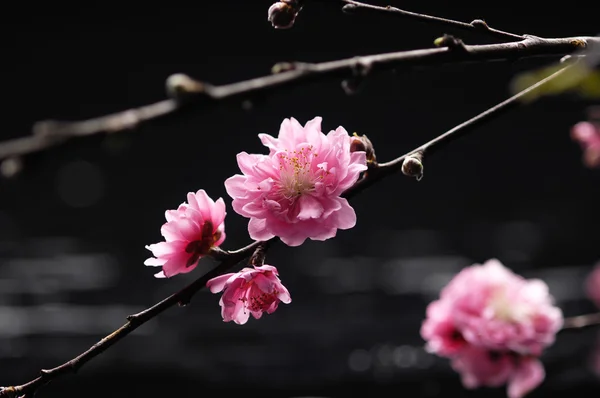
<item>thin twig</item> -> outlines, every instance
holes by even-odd
[[[565,318],[562,330],[569,329],[576,329],[589,326],[600,325],[600,312],[598,313],[592,313],[573,317]]]
[[[514,41],[525,39],[525,36],[503,31],[489,27],[485,21],[477,19],[469,23],[433,16],[407,11],[391,6],[379,6],[351,0],[332,0],[346,4],[342,9],[346,12],[364,12],[383,13],[402,18],[415,20],[431,24],[468,31],[474,31],[481,32],[489,36],[503,40]],[[319,1],[333,1],[331,0],[316,0]]]
[[[0,391],[0,397],[14,397],[25,394],[32,393],[55,378],[78,369],[144,323],[177,304],[185,305],[197,291],[203,288],[208,280],[223,273],[252,254],[252,263],[260,264],[264,259],[264,252],[279,238],[273,238],[264,242],[256,242],[244,248],[234,251],[227,252],[219,250],[215,250],[214,257],[222,260],[220,264],[185,288],[155,305],[139,313],[129,316],[126,324],[98,342],[85,352],[71,360],[55,368],[48,370],[43,370],[41,376],[29,382],[19,386],[7,387]],[[556,77],[564,70],[571,66],[566,67],[505,101],[441,135],[437,138],[390,162],[372,165],[364,177],[351,188],[344,192],[343,196],[349,198],[359,193],[369,186],[399,170],[403,161],[407,156],[419,152],[432,154],[434,149],[438,150],[467,133],[473,132],[475,128],[521,103],[519,99]]]
[[[572,64],[566,66],[549,76],[535,84],[466,121],[458,125],[430,141],[395,159],[385,163],[381,163],[369,170],[368,178],[363,179],[345,192],[346,197],[350,197],[374,184],[385,177],[400,170],[404,162],[409,157],[419,153],[419,161],[421,161],[426,154],[430,155],[442,149],[448,144],[472,132],[478,127],[487,122],[498,117],[508,111],[524,104],[522,99],[536,90],[538,90],[576,64]]]
[[[296,85],[333,78],[343,78],[364,79],[370,74],[385,70],[416,66],[438,66],[445,63],[462,63],[498,60],[514,60],[522,58],[538,56],[562,56],[591,45],[600,45],[600,37],[575,37],[548,39],[527,36],[524,40],[517,42],[481,45],[462,45],[460,49],[447,47],[433,48],[363,56],[320,63],[297,63],[275,65],[283,72],[225,85],[215,86],[194,80],[184,75],[174,75],[167,81],[167,86],[174,97],[152,104],[88,120],[75,122],[55,121],[44,121],[36,123],[33,135],[0,143],[0,159],[19,157],[26,154],[43,150],[63,143],[70,138],[101,133],[113,133],[131,129],[144,122],[163,117],[192,106],[206,109],[232,99],[240,100],[251,99],[253,95],[261,94]]]

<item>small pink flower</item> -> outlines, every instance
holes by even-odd
[[[498,387],[507,383],[507,394],[509,398],[521,398],[541,384],[545,376],[545,372],[542,364],[537,358],[520,356],[510,353],[501,353],[487,350],[469,345],[457,355],[452,358],[452,367],[460,374],[462,383],[466,388],[473,389],[481,387]]]
[[[429,304],[426,317],[420,332],[427,343],[426,347],[429,351],[452,359],[454,367],[460,372],[465,386],[474,388],[480,385],[493,386],[509,383],[509,397],[521,397],[525,387],[539,384],[543,378],[543,367],[540,373],[536,359],[546,347],[552,344],[563,323],[562,311],[554,305],[547,286],[543,281],[534,279],[527,280],[513,273],[497,260],[489,260],[484,264],[467,267],[457,274],[442,291],[439,299]],[[500,359],[490,362],[482,362],[480,367],[475,360],[482,357],[492,352]]]
[[[583,161],[586,166],[591,168],[600,167],[600,125],[585,121],[584,122],[580,122],[573,126],[571,130],[571,136],[573,140],[579,143],[584,153]]]
[[[194,269],[200,257],[208,254],[211,248],[217,247],[225,240],[224,221],[226,213],[224,200],[220,198],[215,202],[208,196],[204,190],[199,190],[195,194],[191,192],[187,194],[188,203],[182,203],[177,210],[167,210],[165,214],[167,222],[161,227],[161,233],[166,241],[149,245],[145,247],[152,252],[154,257],[148,258],[144,264],[150,266],[161,266],[163,270],[154,276],[161,278],[168,277],[182,273],[187,273]]]
[[[600,308],[600,262],[593,270],[587,278],[585,284],[587,296]]]
[[[349,229],[356,225],[356,214],[346,199],[339,196],[357,181],[361,172],[367,170],[365,151],[350,152],[351,138],[342,126],[326,135],[321,132],[321,117],[316,117],[302,126],[293,118],[282,121],[278,139],[266,134],[259,134],[260,141],[271,150],[268,155],[238,153],[237,160],[243,175],[234,175],[225,181],[226,192],[233,198],[232,208],[239,214],[250,219],[248,228],[251,239],[267,240],[277,235],[288,246],[299,246],[308,238],[314,240],[324,240],[334,237],[338,229]]]
[[[220,301],[222,316],[225,322],[233,321],[238,324],[245,324],[248,320],[251,313],[255,319],[260,319],[264,311],[270,314],[276,310],[280,301],[287,304],[291,302],[290,294],[280,281],[277,269],[269,264],[252,268],[243,268],[240,272],[221,275],[208,281],[207,286],[213,294],[223,291]]]

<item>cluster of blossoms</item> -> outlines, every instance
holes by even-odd
[[[427,307],[427,317],[421,328],[421,335],[427,342],[427,349],[431,352],[451,359],[452,366],[461,376],[465,388],[476,388],[482,386],[495,387],[508,384],[508,397],[513,398],[522,397],[541,383],[545,375],[543,366],[538,359],[544,348],[552,344],[563,323],[562,311],[554,305],[546,284],[540,280],[527,280],[513,273],[496,260],[490,260],[482,265],[473,265],[459,272],[441,292],[439,300],[434,301]]]
[[[283,121],[277,138],[259,133],[259,138],[269,150],[269,154],[249,154],[245,152],[237,154],[237,161],[242,174],[234,175],[225,181],[225,188],[233,200],[232,207],[240,215],[249,218],[248,231],[251,238],[258,241],[265,241],[278,236],[288,246],[300,246],[306,239],[323,240],[335,237],[337,231],[352,228],[356,223],[356,213],[341,194],[357,182],[361,173],[367,170],[367,151],[358,137],[353,137],[341,126],[325,135],[321,130],[321,117],[316,117],[303,126],[293,118]],[[224,241],[225,205],[221,197],[215,202],[202,190],[187,195],[188,202],[180,205],[178,209],[166,211],[166,223],[160,229],[165,241],[147,246],[154,256],[146,260],[145,265],[163,267],[156,277],[170,277],[177,274],[190,272],[202,256],[208,255]],[[251,314],[258,319],[264,312],[273,313],[280,302],[287,303],[291,301],[290,295],[279,279],[277,269],[270,265],[261,265],[217,277],[206,283],[213,293],[223,292],[220,302],[224,321],[245,324]]]
[[[299,246],[308,239],[322,241],[335,237],[337,231],[352,228],[356,223],[356,213],[342,194],[356,183],[375,157],[372,145],[366,137],[350,136],[342,126],[325,134],[321,131],[321,117],[315,117],[303,126],[293,118],[282,121],[278,138],[265,134],[259,134],[260,141],[269,149],[269,154],[249,154],[243,151],[236,156],[241,173],[226,179],[225,186],[235,212],[249,219],[248,233],[255,241],[265,241],[277,237],[288,246]],[[443,290],[440,298],[429,305],[421,333],[432,353],[451,358],[452,366],[461,374],[463,383],[467,387],[508,385],[509,398],[519,398],[537,386],[544,379],[544,369],[538,359],[544,348],[552,343],[563,322],[562,312],[554,306],[546,285],[540,280],[528,280],[516,275],[494,259],[482,265],[475,265],[461,271]],[[147,246],[153,255],[144,264],[163,268],[156,277],[170,277],[193,270],[201,257],[211,255],[225,240],[224,222],[226,213],[224,199],[212,200],[204,190],[188,194],[187,199],[177,210],[166,211],[166,223],[160,228],[165,241]],[[220,301],[222,319],[244,325],[251,315],[258,320],[264,313],[272,314],[281,302],[291,303],[290,293],[281,281],[276,267],[260,263],[236,272],[222,275],[208,281],[207,286],[212,293],[222,293]]]

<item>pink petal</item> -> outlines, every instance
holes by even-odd
[[[195,265],[187,267],[187,263],[191,256],[190,254],[184,251],[174,254],[163,266],[163,271],[166,277],[169,278],[177,274],[183,273],[187,273],[191,271],[195,268]]]
[[[150,257],[152,258],[149,258],[144,261],[144,265],[151,266],[163,266],[165,262],[166,264],[167,259],[163,258],[157,259],[159,258]]]
[[[235,275],[235,273],[228,273],[216,277],[209,280],[206,284],[206,285],[212,293],[217,293],[222,291],[225,287],[227,283],[231,276]]]
[[[257,270],[259,270],[265,272],[271,272],[275,275],[278,275],[278,271],[277,268],[271,265],[264,264],[261,266],[257,266],[253,267]]]
[[[347,199],[343,198],[338,199],[341,205],[341,209],[331,216],[335,216],[337,222],[336,223],[337,228],[340,229],[345,230],[353,228],[356,224],[357,219],[356,214],[353,208],[348,203]]]
[[[210,210],[214,204],[214,202],[207,194],[202,188],[196,192],[195,196],[193,193],[194,198],[197,203],[198,209],[202,215],[204,220],[211,220],[211,215]],[[188,199],[189,201],[189,194]]]
[[[241,199],[247,197],[248,193],[248,188],[246,187],[246,183],[248,179],[246,176],[240,175],[238,174],[233,176],[226,179],[224,184],[227,192],[232,198],[236,199]]]
[[[198,240],[202,237],[200,225],[194,221],[188,218],[182,218],[182,219],[174,221],[173,222],[185,240],[189,241],[193,241]]]
[[[509,381],[508,386],[508,394],[509,398],[521,398],[541,384],[545,377],[545,372],[542,363],[537,359],[531,358],[527,358],[522,360],[518,367]]]
[[[255,276],[254,280],[253,278],[254,282],[261,291],[265,293],[269,294],[273,292],[275,288],[275,283],[278,279],[271,279],[267,277],[262,273],[260,273]]]
[[[249,222],[248,227],[248,231],[251,239],[261,241],[265,241],[270,239],[275,236],[271,232],[266,229],[266,220],[262,219],[252,218]]]
[[[298,219],[303,220],[314,218],[319,218],[323,213],[324,209],[321,203],[316,199],[309,195],[304,195],[299,198],[298,203],[300,207],[300,211],[298,214]]]
[[[255,319],[260,319],[262,317],[263,313],[264,312],[258,311],[250,311],[250,312]]]
[[[173,254],[181,249],[181,247],[185,245],[185,242],[173,241],[175,242],[160,242],[155,244],[147,245],[146,248],[152,252],[155,257],[161,257]]]
[[[278,292],[277,296],[280,301],[286,304],[292,303],[291,302],[291,296],[287,288],[280,283],[277,289],[279,291]]]
[[[218,198],[214,205],[211,209],[211,219],[214,226],[215,230],[224,222],[226,214],[226,208],[224,200],[222,198]]]
[[[264,146],[268,147],[271,151],[275,151],[278,148],[279,140],[267,134],[261,133],[262,134],[258,134],[258,136]]]
[[[181,233],[181,232],[177,226],[177,222],[175,221],[170,221],[172,222],[168,222],[161,227],[161,234],[165,239],[166,241],[183,240],[185,239]]]

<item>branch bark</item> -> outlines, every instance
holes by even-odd
[[[484,21],[480,19],[476,19],[469,23],[423,14],[413,12],[400,9],[396,7],[388,6],[379,6],[351,0],[333,0],[345,4],[342,11],[349,12],[360,12],[382,14],[386,14],[405,19],[410,19],[434,25],[468,31],[476,31],[497,39],[512,41],[525,39],[525,36],[512,33],[492,28]],[[332,1],[332,0],[316,0],[319,1]]]
[[[263,94],[309,82],[316,82],[334,78],[361,80],[381,71],[419,66],[437,66],[441,64],[482,62],[500,60],[515,60],[523,58],[542,56],[562,56],[590,46],[600,46],[600,37],[573,37],[549,39],[527,36],[524,40],[508,43],[477,45],[465,45],[405,51],[356,57],[320,63],[308,63],[278,64],[274,68],[278,73],[239,82],[217,86],[194,80],[184,75],[173,75],[167,81],[167,88],[172,98],[155,103],[100,117],[82,121],[70,122],[49,120],[35,123],[32,135],[0,143],[0,159],[15,158],[31,153],[40,151],[59,145],[72,138],[102,133],[115,133],[134,128],[142,123],[174,114],[187,108],[208,109],[229,100],[247,100],[258,94]]]
[[[572,329],[576,329],[584,327],[591,326],[600,325],[600,313],[592,313],[588,314],[566,318],[563,326],[562,330]]]

